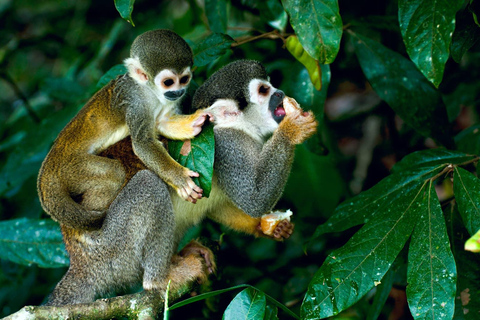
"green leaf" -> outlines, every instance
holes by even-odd
[[[271,26],[276,29],[280,31],[284,31],[288,20],[288,16],[287,14],[278,0],[267,0],[265,1],[257,1],[256,3],[259,7],[260,15],[264,21],[265,21]]]
[[[131,14],[132,16],[133,6],[136,0],[114,0],[116,9],[120,13],[121,17],[133,26],[135,26],[132,19]]]
[[[69,265],[69,259],[65,249],[62,237],[58,223],[48,219],[44,220],[36,220],[23,218],[21,219],[4,221],[0,222],[0,258],[8,260],[17,263],[27,265],[37,264],[41,267],[50,268],[64,267]]]
[[[462,164],[466,162],[471,162],[477,158],[457,151],[452,151],[438,148],[415,152],[407,156],[395,165],[390,176],[385,178],[373,187],[344,202],[337,207],[334,213],[325,224],[319,226],[312,238],[312,240],[323,234],[329,232],[340,232],[357,225],[364,224],[381,212],[390,206],[391,202],[417,185],[433,177],[451,164]]]
[[[227,29],[227,5],[225,0],[205,0],[205,13],[207,17],[209,26],[212,32],[221,33],[225,33]]]
[[[380,282],[393,263],[398,254],[404,246],[412,231],[420,208],[421,193],[426,183],[417,182],[413,188],[400,191],[400,195],[381,210],[376,217],[368,222],[341,248],[330,254],[315,275],[309,286],[301,308],[301,319],[316,319],[335,315],[356,303],[365,294]]]
[[[200,174],[199,178],[193,178],[194,182],[203,189],[203,196],[208,197],[210,194],[212,182],[214,157],[215,148],[213,126],[211,124],[203,127],[202,132],[192,140],[184,141],[178,141],[170,140],[168,143],[168,149],[173,159],[183,166],[188,168]]]
[[[266,302],[265,296],[262,292],[252,288],[247,288],[239,293],[230,303],[224,313],[223,319],[228,320],[241,320],[239,319],[252,320],[263,319],[265,314]]]
[[[457,15],[456,19],[457,23],[455,30],[452,37],[452,42],[450,47],[452,58],[459,64],[464,54],[474,45],[480,40],[480,29],[478,25],[476,25],[471,12],[467,8]]]
[[[458,204],[458,208],[466,228],[471,236],[475,234],[480,228],[480,180],[471,173],[459,167],[455,167],[454,172],[454,185],[453,183],[455,197]]]
[[[200,67],[208,64],[224,54],[231,46],[235,41],[228,35],[220,33],[213,33],[210,35],[200,43],[193,46],[194,60],[194,66]]]
[[[282,0],[282,4],[289,15],[291,24],[303,47],[307,51],[309,55],[322,64],[329,64],[333,62],[339,50],[343,27],[337,0]]]
[[[113,80],[118,76],[126,73],[127,71],[125,65],[121,64],[117,64],[111,68],[101,77],[96,86],[96,90],[100,90],[102,88],[112,80]]]
[[[380,284],[377,286],[376,290],[377,290],[372,304],[369,309],[368,314],[366,320],[376,320],[379,316],[388,298],[392,288],[394,280],[394,273],[391,268],[385,275],[382,279]]]
[[[41,86],[41,90],[45,92],[53,99],[58,100],[69,103],[76,102],[85,98],[86,90],[82,87],[78,85],[78,82],[68,78],[48,78],[43,82]]]
[[[480,124],[477,124],[466,129],[460,132],[455,138],[455,142],[459,150],[463,152],[471,154],[480,155]]]
[[[318,62],[318,61],[311,57],[303,48],[299,41],[297,36],[289,36],[286,42],[286,48],[297,60],[303,64],[309,73],[310,79],[316,90],[320,91],[322,86],[322,71]]]
[[[205,293],[186,299],[175,304],[169,307],[169,310],[173,310],[195,302],[203,300],[231,291],[239,289],[248,288],[252,287],[250,285],[242,284],[240,285],[224,289],[213,291]]]
[[[392,168],[392,172],[397,172],[410,170],[414,169],[421,167],[435,167],[440,165],[449,164],[461,164],[475,160],[477,157],[473,155],[469,155],[462,152],[444,149],[442,148],[438,148],[436,149],[430,149],[414,152],[406,156]]]
[[[455,15],[464,1],[460,0],[399,0],[399,20],[400,28],[407,51],[411,59],[428,80],[438,87],[442,80],[445,64],[449,56],[449,50],[452,34],[455,28]]]
[[[422,212],[416,218],[417,222],[413,233],[409,249],[407,278],[408,282],[406,293],[410,310],[415,319],[433,319],[442,318],[449,319],[453,317],[455,307],[456,277],[457,273],[454,258],[450,249],[450,245],[443,215],[436,193],[434,182],[430,181],[421,197],[420,207]]]
[[[449,124],[446,109],[442,101],[440,93],[433,87],[417,69],[413,63],[399,54],[368,38],[355,33],[351,32],[356,53],[363,71],[368,80],[378,95],[409,125],[421,134],[427,137],[431,137],[442,143],[448,147],[453,146],[453,141],[449,132]]]
[[[267,303],[265,310],[265,315],[263,319],[266,320],[279,320],[278,315],[278,308],[270,303]]]

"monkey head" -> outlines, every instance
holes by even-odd
[[[217,71],[198,88],[193,98],[193,109],[206,109],[211,112],[214,117],[214,122],[216,126],[238,127],[249,132],[254,131],[259,138],[264,139],[274,131],[285,116],[285,111],[283,107],[283,100],[285,95],[282,91],[277,89],[270,83],[264,66],[257,61],[249,60],[238,60],[227,65]]]
[[[184,39],[171,30],[161,29],[146,32],[138,36],[134,41],[131,47],[130,53],[130,57],[124,61],[131,77],[135,79],[140,85],[146,85],[154,91],[162,103],[166,103],[180,99],[184,95],[192,77],[191,68],[193,61],[193,55],[191,49]]]

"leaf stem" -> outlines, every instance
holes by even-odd
[[[276,30],[273,31],[265,33],[255,36],[245,36],[235,39],[235,43],[232,44],[231,47],[235,47],[253,41],[265,38],[272,39],[281,39],[285,45],[285,41],[286,43],[285,37],[289,36],[291,34],[281,34]]]

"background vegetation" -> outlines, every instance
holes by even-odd
[[[154,28],[170,28],[188,40],[195,52],[195,81],[199,84],[222,65],[239,58],[258,59],[267,67],[273,84],[295,98],[304,108],[313,110],[321,123],[318,137],[297,148],[296,160],[285,193],[277,208],[292,208],[296,230],[291,240],[281,243],[236,234],[208,221],[191,231],[187,237],[201,237],[217,248],[218,275],[214,278],[211,291],[248,283],[256,288],[241,288],[172,310],[170,316],[174,319],[235,319],[248,308],[247,319],[277,319],[277,300],[297,315],[278,310],[278,317],[313,319],[334,316],[344,319],[406,318],[431,319],[436,318],[477,319],[480,309],[480,268],[478,255],[463,250],[464,241],[480,228],[480,185],[476,171],[480,146],[478,118],[479,111],[480,61],[479,0],[426,1],[292,0],[242,0],[110,1],[1,0],[0,9],[0,220],[0,316],[8,315],[26,305],[40,305],[67,269],[68,261],[57,225],[41,210],[36,191],[36,174],[56,135],[97,89],[123,68],[119,67],[136,35]]]

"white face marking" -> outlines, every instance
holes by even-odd
[[[162,104],[167,104],[173,102],[164,94],[170,95],[180,90],[187,88],[193,75],[192,74],[189,66],[182,71],[178,74],[174,71],[169,69],[165,69],[161,71],[155,76],[154,81],[156,94]],[[172,100],[176,103],[177,100]]]

